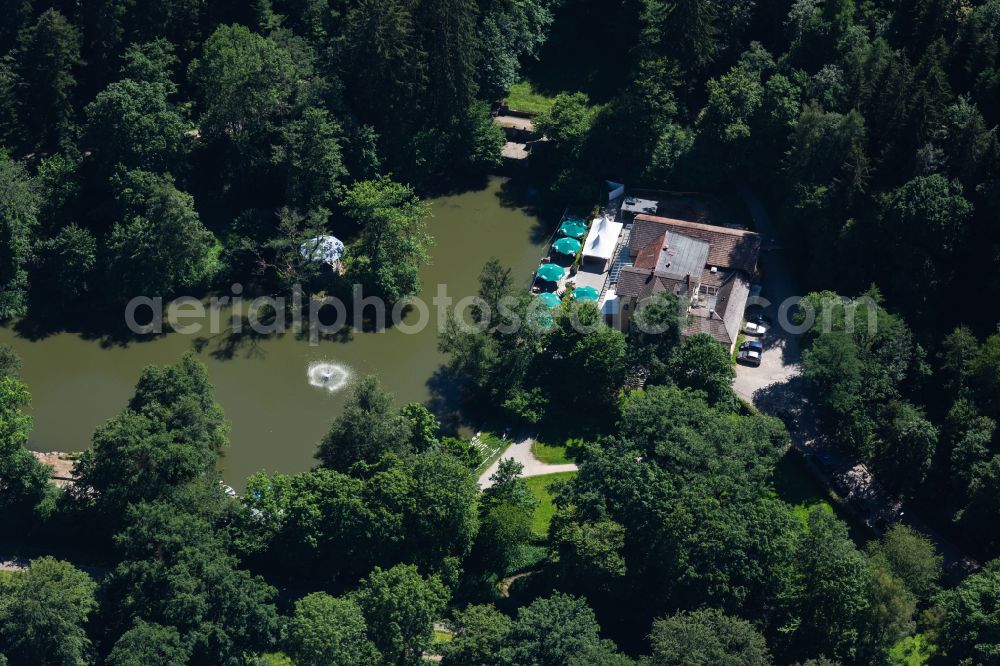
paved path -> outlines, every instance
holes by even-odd
[[[0,556],[0,571],[22,571],[28,569],[28,561],[22,558],[16,557],[8,557]]]
[[[780,249],[762,254],[760,261],[763,277],[764,312],[771,318],[773,327],[763,339],[765,350],[760,368],[738,365],[733,390],[766,413],[783,418],[789,427],[793,445],[801,452],[810,468],[819,479],[839,497],[844,498],[834,480],[859,466],[860,462],[852,453],[831,445],[821,434],[817,422],[811,392],[800,372],[801,352],[797,335],[781,329],[780,321],[790,321],[790,314],[779,312],[780,304],[788,297],[802,295]],[[931,538],[944,560],[946,571],[955,580],[979,568],[978,563],[965,555],[959,546],[925,523],[910,510],[880,488],[876,481],[859,492],[855,489],[848,491],[853,501],[847,505],[876,532],[894,522],[902,522]],[[776,231],[763,204],[752,191],[743,187],[740,192],[750,211],[757,231],[767,240],[776,238]]]
[[[490,478],[496,471],[502,459],[513,458],[524,466],[522,477],[531,477],[562,472],[577,471],[578,467],[575,463],[561,464],[547,464],[537,459],[531,451],[531,447],[535,440],[531,437],[527,437],[510,445],[503,454],[486,469],[480,476],[478,480],[480,487],[484,490],[492,485]]]
[[[787,332],[779,324],[790,319],[792,314],[779,311],[782,303],[788,298],[800,295],[795,281],[781,250],[762,253],[759,262],[763,275],[762,310],[772,322],[772,327],[762,339],[765,349],[760,367],[737,365],[737,373],[733,389],[743,398],[753,402],[755,393],[771,385],[787,382],[798,375],[801,352],[797,335]],[[768,215],[760,201],[749,190],[742,193],[752,215],[756,230],[767,240],[775,237],[775,232]]]

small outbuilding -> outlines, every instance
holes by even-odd
[[[643,214],[651,215],[657,213],[658,202],[654,200],[643,199],[634,197],[626,197],[622,203],[621,210],[622,217],[627,224],[634,219],[636,215]]]
[[[309,239],[300,245],[299,252],[305,259],[329,265],[333,270],[339,270],[345,247],[341,240],[331,235],[322,235]]]

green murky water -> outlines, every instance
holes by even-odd
[[[218,399],[231,423],[230,444],[223,462],[227,481],[239,487],[246,476],[257,470],[295,472],[310,468],[315,445],[341,410],[346,391],[331,392],[309,384],[306,369],[316,361],[329,361],[347,367],[352,376],[375,373],[400,404],[411,401],[448,400],[448,387],[431,386],[443,358],[436,349],[437,327],[433,323],[420,332],[408,334],[394,328],[378,333],[355,332],[344,340],[322,340],[316,347],[290,333],[233,345],[229,334],[195,336],[172,334],[123,346],[110,346],[69,333],[56,334],[34,342],[19,336],[10,328],[0,328],[0,341],[12,345],[23,360],[22,376],[33,395],[34,428],[30,444],[36,450],[77,451],[87,447],[94,428],[121,410],[131,395],[142,366],[174,362],[186,351],[195,351],[208,368]],[[456,299],[476,293],[478,272],[491,255],[513,268],[516,277],[526,282],[541,251],[540,221],[525,210],[505,203],[504,180],[495,177],[482,190],[434,199],[429,229],[437,241],[431,252],[434,262],[422,270],[423,296],[428,303],[442,282]],[[419,315],[412,311],[403,322],[412,325]]]

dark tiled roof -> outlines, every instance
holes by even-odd
[[[692,335],[698,333],[707,333],[724,345],[731,346],[738,336],[749,291],[748,283],[739,275],[735,275],[720,288],[713,310],[709,311],[705,307],[691,309],[691,322],[683,335]]]
[[[761,243],[760,236],[753,232],[662,217],[640,214],[634,220],[629,243],[629,253],[634,256],[662,233],[665,227],[669,231],[707,242],[710,246],[707,262],[710,265],[740,270],[751,273],[755,270]]]
[[[634,262],[634,267],[652,270],[656,268],[660,255],[667,243],[667,238],[668,232],[664,229],[661,235],[655,238],[649,243],[640,249]]]
[[[662,273],[682,276],[693,275],[700,275],[705,265],[710,249],[708,242],[677,233],[670,232],[665,229],[662,234],[640,249],[633,266]]]
[[[732,273],[723,269],[712,273],[709,268],[704,268],[701,274],[701,284],[707,286],[720,287]]]
[[[656,272],[632,266],[627,266],[622,269],[615,287],[618,296],[627,296],[636,298],[640,300],[654,293],[665,291],[670,291],[676,294],[686,293],[687,289],[687,282],[686,277]]]
[[[705,333],[710,335],[715,339],[728,347],[732,345],[733,341],[730,337],[724,321],[716,314],[709,315],[703,310],[692,310],[690,314],[690,323],[682,335],[685,337],[701,333]]]
[[[740,275],[736,275],[728,282],[720,288],[716,303],[715,311],[723,317],[727,331],[729,335],[730,343],[736,340],[739,334],[740,326],[749,293],[749,285]]]

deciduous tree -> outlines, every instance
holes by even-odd
[[[203,286],[213,277],[216,270],[216,239],[201,221],[191,196],[177,189],[170,175],[159,175],[146,171],[129,171],[116,180],[116,199],[119,215],[107,239],[108,275],[113,286],[109,289],[117,299],[124,301],[139,296],[155,297],[172,295],[179,290]]]
[[[697,664],[726,664],[746,666],[767,666],[772,662],[764,639],[750,623],[735,617],[728,616],[716,609],[705,609],[689,612],[683,612],[655,621],[652,627],[650,638],[652,649],[651,666],[693,666]]]
[[[28,279],[26,264],[30,255],[32,235],[37,224],[38,200],[35,188],[22,164],[10,159],[5,152],[0,151],[0,321],[25,314],[27,305],[26,298]]]
[[[336,598],[321,592],[316,592],[299,599],[295,604],[295,611],[287,626],[286,651],[296,664],[303,666],[351,666],[364,663],[374,663],[378,658],[374,647],[367,637],[367,625],[359,607],[354,600],[347,598]]]
[[[0,376],[0,510],[9,515],[15,522],[34,507],[43,497],[50,474],[50,469],[38,462],[26,448],[32,422],[31,417],[24,413],[30,402],[31,397],[25,385],[13,375]]]
[[[452,620],[448,625],[454,630],[453,639],[444,646],[442,666],[500,666],[500,651],[511,627],[511,620],[491,605],[470,605],[464,609],[454,611]]]
[[[427,207],[408,186],[383,178],[379,180],[358,182],[348,190],[342,202],[343,211],[361,228],[361,239],[348,250],[347,261],[349,273],[364,286],[368,294],[373,294],[393,302],[420,290],[419,269],[430,261],[427,249],[433,240],[426,230]]]
[[[350,396],[342,414],[335,420],[329,432],[320,444],[316,455],[323,465],[344,472],[357,462],[375,463],[384,453],[396,452],[410,452],[412,432],[410,422],[398,412],[394,404],[392,395],[385,391],[376,377],[368,376],[361,379],[352,387]]]
[[[433,623],[441,617],[450,595],[436,575],[426,578],[420,575],[415,566],[401,564],[384,571],[377,567],[362,583],[356,594],[356,599],[367,621],[369,636],[387,663],[406,664],[417,661],[433,639]]]
[[[0,649],[11,666],[85,666],[92,663],[94,649],[84,627],[96,606],[95,594],[96,584],[89,576],[66,562],[48,556],[31,561],[28,569],[15,575],[0,597]]]
[[[175,627],[161,625],[138,620],[134,626],[119,637],[112,648],[106,660],[107,666],[146,666],[153,663],[163,666],[187,666],[191,655],[191,647]]]

